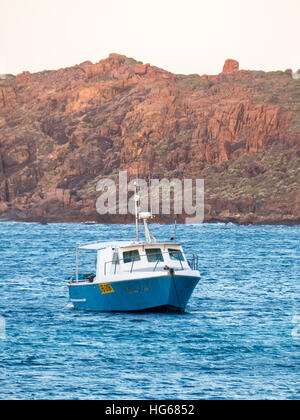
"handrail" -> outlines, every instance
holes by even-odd
[[[156,262],[155,266],[153,270],[153,272],[156,271],[157,266],[159,261],[159,258]]]
[[[192,254],[192,260],[188,259],[190,258],[185,257],[184,261],[187,262],[191,269],[196,270],[198,270],[198,255],[194,254]],[[117,264],[118,266],[121,261],[124,261],[124,257],[123,259],[114,260],[105,262],[104,265],[104,275],[106,275],[106,270],[107,264],[115,263],[114,264],[114,274],[116,274],[116,270]],[[128,263],[131,262],[131,266],[130,273],[132,273],[135,261],[140,261],[140,259],[138,260],[133,259],[132,261],[128,261]],[[157,266],[159,262],[163,262],[165,261],[160,261],[160,259],[155,260],[157,261],[153,261],[149,263],[155,263],[155,267],[154,267],[153,271],[156,271]],[[184,270],[183,263],[182,265],[182,261],[179,257],[176,261],[175,259],[174,262],[179,261],[181,266],[181,270]],[[164,252],[162,252],[162,255],[166,254],[170,255],[168,250]],[[140,257],[147,257],[147,256],[146,252],[145,254],[140,254]],[[173,252],[177,251],[178,250],[174,250]]]
[[[193,270],[199,270],[199,256],[196,254],[188,254],[187,256],[186,254],[184,261],[188,263],[189,267]],[[106,276],[106,270],[107,264],[114,263],[114,274],[116,274],[116,268],[120,261],[124,261],[124,259],[116,259],[118,260],[114,260],[105,262],[104,267],[104,276]],[[153,272],[156,271],[159,262],[165,262],[158,259],[157,260],[152,262],[156,264],[155,265],[153,271]],[[139,261],[141,260],[134,260],[133,258],[131,266],[130,273],[132,273],[135,261]],[[184,268],[181,260],[179,259],[173,261],[179,261],[181,266],[181,270],[184,270]],[[165,254],[169,254],[169,251],[166,251],[161,253],[164,255]],[[147,257],[147,254],[140,254],[141,257]],[[86,279],[84,280],[78,279],[78,282],[85,281]]]
[[[131,271],[130,272],[132,273],[133,268],[135,260],[135,259],[132,260]],[[115,265],[116,267],[116,262]]]
[[[118,262],[124,261],[124,257],[123,259],[118,259],[117,261],[111,260],[113,261],[106,261],[104,265],[104,275],[106,275],[106,265],[112,263],[116,266],[120,263]],[[129,262],[127,263],[132,262],[132,264],[130,272],[132,272],[133,268],[134,262],[139,261],[140,261],[140,259],[136,260],[134,259],[131,261],[127,261]],[[161,261],[158,259],[159,260],[151,261],[150,263],[155,262],[157,266],[158,262],[163,262],[165,261]],[[147,257],[147,254],[139,254],[140,257]],[[161,253],[163,254],[161,255],[168,254],[170,253],[167,251]],[[181,262],[180,263],[183,270],[182,261],[179,259],[177,260]]]
[[[192,254],[192,259],[187,259],[189,265],[192,270],[197,270],[198,272],[199,268],[199,256],[196,254]]]

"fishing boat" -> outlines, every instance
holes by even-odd
[[[198,256],[194,254],[188,259],[182,247],[176,240],[176,224],[174,237],[169,241],[158,241],[150,231],[148,221],[152,216],[150,212],[139,212],[136,205],[136,239],[131,241],[96,242],[81,245],[76,248],[76,274],[69,279],[69,295],[74,308],[93,311],[167,311],[184,312],[190,297],[200,278],[198,267]],[[87,274],[80,274],[79,269],[79,251],[93,251],[97,254],[95,271]],[[139,239],[139,221],[143,221],[144,229],[144,240]],[[136,193],[136,203],[139,201]]]

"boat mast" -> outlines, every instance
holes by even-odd
[[[76,283],[78,283],[78,248],[75,249],[76,253]]]
[[[156,239],[150,231],[147,221],[147,220],[151,218],[152,216],[150,212],[143,212],[139,213],[139,219],[143,220],[145,234],[145,238],[146,242],[151,243],[156,243]]]
[[[134,182],[135,191],[134,198],[135,206],[135,210],[136,232],[136,240],[138,243],[139,239],[139,219],[143,220],[145,234],[145,238],[146,242],[151,243],[155,243],[156,239],[152,234],[149,229],[147,221],[149,219],[152,217],[152,212],[139,212],[140,196],[138,193],[138,187],[139,189],[138,180]]]
[[[177,231],[176,233],[177,228],[176,230],[177,224],[176,220],[175,218],[174,225],[174,243],[176,243],[176,235]]]
[[[138,194],[137,193],[137,186],[138,188],[137,182],[134,182],[135,190],[134,200],[135,202],[135,211],[136,229],[136,241],[139,241],[139,237],[138,220],[138,203],[140,198]]]

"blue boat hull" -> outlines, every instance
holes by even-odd
[[[165,310],[184,311],[187,303],[192,293],[200,278],[195,276],[177,275],[167,275],[139,279],[116,281],[108,283],[102,283],[78,284],[74,283],[69,285],[69,292],[71,301],[76,309],[80,309],[94,311],[134,311],[157,310]]]

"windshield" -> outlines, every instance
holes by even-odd
[[[159,248],[153,248],[149,249],[145,249],[148,261],[149,262],[151,262],[164,261],[161,249]]]
[[[169,255],[171,260],[184,261],[184,259],[183,255],[181,251],[176,249],[168,249]]]
[[[133,250],[131,251],[127,251],[123,252],[123,255],[124,263],[127,263],[135,261],[139,261],[140,259],[139,251],[137,250]]]

